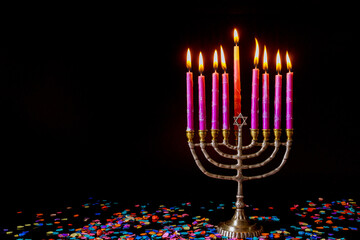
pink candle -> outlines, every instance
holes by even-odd
[[[263,129],[269,129],[269,74],[265,72],[262,76],[262,85],[263,89],[262,94],[262,113],[263,125]]]
[[[276,69],[278,73],[275,77],[275,90],[274,109],[274,129],[281,129],[281,101],[282,79],[282,75],[280,75],[281,68],[280,55],[278,50],[276,64]]]
[[[227,130],[231,129],[230,128],[229,121],[229,88],[228,75],[225,71],[222,75],[222,105],[223,121],[223,125],[222,129]]]
[[[216,71],[216,70],[218,66],[218,61],[217,52],[215,49],[214,56],[214,62],[213,64],[214,68],[214,72],[212,75],[212,125],[211,129],[216,130],[220,129],[219,128],[219,83],[219,75]]]
[[[263,129],[269,129],[269,75],[267,72],[268,66],[267,59],[267,55],[266,46],[264,46],[263,68],[265,71],[265,72],[262,76],[262,111]]]
[[[223,124],[222,129],[227,130],[231,129],[230,128],[229,119],[229,86],[228,75],[226,72],[226,65],[224,53],[222,47],[220,47],[221,53],[221,62],[224,72],[222,75],[222,106],[223,120]]]
[[[187,131],[193,131],[194,129],[194,114],[193,95],[193,75],[191,71],[190,72],[191,66],[191,58],[190,51],[188,48],[187,57],[187,61],[186,66],[187,64],[188,72],[186,73],[186,77],[187,97]]]
[[[198,82],[199,102],[199,130],[206,130],[206,108],[205,89],[205,78],[202,74],[202,73],[204,69],[203,62],[202,54],[200,51],[199,60],[199,68],[200,76],[198,76]]]
[[[292,66],[291,65],[290,59],[288,55],[288,52],[286,52],[287,63],[287,67],[289,71],[286,75],[286,129],[293,129],[293,74],[291,71]]]
[[[240,72],[240,63],[239,46],[237,45],[239,40],[238,34],[236,29],[234,29],[234,44],[235,42],[234,51],[234,116],[238,116],[241,112],[241,91]]]
[[[256,44],[256,48],[254,62],[255,67],[252,72],[252,86],[251,105],[251,129],[258,129],[258,123],[259,103],[258,105],[259,97],[259,69],[257,69],[257,66],[259,57],[259,49],[257,40],[255,37]]]
[[[251,129],[258,129],[258,125],[259,103],[258,105],[259,97],[259,69],[255,68],[252,72],[252,88],[251,107]]]

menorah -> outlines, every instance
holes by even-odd
[[[251,223],[246,216],[244,210],[245,206],[243,192],[243,181],[265,178],[278,172],[284,165],[288,158],[292,144],[293,129],[286,129],[287,138],[287,142],[280,142],[281,129],[274,129],[275,138],[273,143],[269,143],[270,129],[263,130],[263,142],[258,142],[259,129],[250,129],[252,138],[251,144],[243,147],[243,140],[242,129],[246,122],[247,117],[244,117],[241,113],[234,118],[234,125],[238,126],[237,135],[237,145],[233,145],[229,143],[230,130],[223,130],[223,142],[217,142],[219,130],[211,130],[212,139],[211,143],[206,143],[206,130],[199,130],[200,143],[193,143],[194,131],[188,130],[186,133],[190,150],[196,163],[199,168],[206,176],[217,179],[229,180],[236,181],[238,184],[235,207],[236,205],[235,215],[228,221],[219,223],[217,230],[221,235],[232,238],[242,238],[258,236],[263,231],[263,227],[255,223]],[[261,175],[251,176],[244,176],[242,171],[245,169],[250,169],[262,167],[275,158],[281,146],[285,146],[286,148],[281,164],[276,168],[269,172]],[[221,175],[210,173],[205,169],[199,159],[195,150],[199,146],[203,154],[208,161],[219,168],[230,169],[235,169],[238,173],[233,176]],[[272,153],[267,159],[260,163],[252,164],[244,164],[242,160],[258,157],[269,147],[275,147]],[[237,164],[226,164],[220,163],[211,158],[206,149],[208,147],[212,147],[221,157],[231,159],[237,160]],[[250,149],[257,146],[262,146],[257,152],[250,154],[243,154],[243,150]],[[219,146],[223,146],[231,150],[236,150],[237,154],[228,154],[219,149]],[[239,119],[242,119],[240,124]]]
[[[236,145],[230,144],[229,139],[230,132],[229,115],[229,79],[226,70],[226,63],[223,49],[220,45],[221,59],[221,64],[224,71],[222,75],[222,128],[223,142],[217,142],[219,131],[219,75],[216,70],[218,65],[216,49],[213,62],[214,72],[212,76],[212,108],[211,131],[212,139],[211,143],[206,143],[206,105],[205,82],[203,57],[200,51],[199,56],[198,96],[199,108],[199,143],[194,143],[194,121],[193,116],[194,112],[193,93],[193,75],[191,71],[191,59],[190,50],[188,49],[186,65],[188,69],[186,76],[187,88],[187,134],[189,148],[198,167],[206,176],[219,179],[236,181],[238,186],[235,205],[236,209],[234,216],[228,221],[219,223],[217,230],[221,235],[232,238],[242,238],[258,236],[263,231],[263,227],[249,221],[244,212],[243,189],[242,185],[244,181],[268,177],[278,172],[284,165],[288,158],[292,144],[293,126],[293,79],[292,66],[287,52],[286,55],[287,67],[289,71],[286,75],[286,128],[287,142],[281,142],[281,102],[282,82],[280,54],[278,49],[276,60],[275,92],[274,105],[274,142],[270,143],[269,112],[269,79],[266,47],[264,46],[263,68],[265,72],[262,76],[262,101],[263,139],[262,143],[258,141],[259,129],[259,71],[257,67],[259,60],[259,46],[256,38],[256,48],[254,62],[255,67],[252,72],[251,115],[251,125],[250,132],[253,139],[249,145],[243,146],[243,127],[246,123],[247,117],[242,116],[241,107],[240,68],[238,38],[237,32],[235,28],[234,36],[234,129]],[[286,150],[281,163],[278,167],[264,174],[252,176],[245,176],[242,170],[262,167],[272,161],[278,153],[281,146],[285,146]],[[237,174],[232,176],[210,173],[204,168],[196,153],[196,147],[200,147],[203,154],[210,163],[220,168],[236,170]],[[274,147],[270,156],[260,163],[244,164],[243,160],[259,157],[268,147]],[[236,164],[227,164],[216,161],[208,154],[207,147],[212,147],[220,157],[236,160]],[[258,151],[248,154],[242,152],[260,146]],[[226,148],[227,152],[236,151],[236,154],[225,153],[221,148]]]

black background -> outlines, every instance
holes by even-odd
[[[251,70],[253,66],[254,38],[258,38],[262,50],[265,43],[268,49],[270,81],[274,79],[276,50],[280,49],[282,61],[282,73],[285,80],[285,50],[289,51],[293,63],[294,81],[294,145],[287,164],[278,174],[268,178],[244,183],[246,199],[262,199],[271,201],[328,196],[337,197],[358,196],[357,178],[359,174],[358,141],[359,132],[358,93],[359,89],[357,23],[354,6],[305,5],[253,5],[227,1],[214,4],[177,2],[141,4],[126,4],[122,6],[100,5],[3,6],[0,27],[0,66],[1,208],[8,213],[21,209],[39,209],[57,206],[91,196],[122,201],[165,199],[232,199],[236,193],[236,183],[211,179],[202,174],[195,164],[186,143],[186,98],[185,65],[187,48],[191,48],[194,77],[194,92],[197,88],[197,61],[199,50],[204,54],[207,98],[211,99],[212,52],[223,44],[232,83],[233,28],[237,28],[240,34],[242,101],[243,114],[250,116]],[[277,166],[281,161],[280,156],[260,172],[265,172]],[[249,144],[250,134],[245,130],[244,142]],[[197,109],[195,104],[195,127],[197,128]],[[204,163],[209,170],[216,173],[216,169]]]

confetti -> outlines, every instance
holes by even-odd
[[[76,206],[66,206],[62,211],[37,213],[33,217],[33,222],[19,223],[13,227],[9,226],[0,229],[0,239],[107,239],[126,240],[159,239],[165,240],[188,239],[203,240],[228,239],[218,234],[216,230],[216,225],[221,218],[230,219],[227,210],[233,211],[234,203],[225,203],[213,201],[205,201],[196,207],[190,202],[178,202],[170,205],[164,204],[156,205],[151,203],[137,204],[123,208],[116,202],[89,198],[87,202]],[[354,199],[343,199],[336,201],[328,201],[324,198],[292,204],[287,210],[288,218],[293,222],[284,222],[276,206],[258,206],[246,205],[246,211],[250,220],[263,225],[266,231],[257,237],[247,238],[252,240],[261,239],[349,239],[358,232],[360,219],[360,209]],[[24,214],[23,211],[17,211],[16,214]]]

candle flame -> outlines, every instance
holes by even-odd
[[[255,38],[256,45],[256,49],[255,53],[254,62],[255,68],[256,68],[259,62],[259,47],[257,39]]]
[[[221,62],[222,68],[225,72],[226,70],[226,65],[224,53],[222,46],[220,46],[221,54]]]
[[[234,43],[237,45],[239,41],[239,38],[238,33],[236,29],[234,29]]]
[[[190,49],[188,48],[187,54],[187,58],[186,65],[187,68],[190,72],[191,66],[191,58]]]
[[[213,63],[213,67],[215,71],[216,71],[216,70],[218,67],[218,57],[217,50],[215,50],[214,54]]]
[[[292,66],[288,53],[288,51],[286,51],[286,54],[287,68],[290,72],[292,68]]]
[[[265,73],[268,69],[268,65],[267,54],[266,46],[264,46],[264,50],[263,61],[263,68],[265,71]]]
[[[199,58],[199,71],[201,75],[204,70],[204,66],[202,53],[200,51]]]
[[[278,50],[276,58],[276,70],[278,73],[279,74],[281,70],[281,62],[279,50]]]

